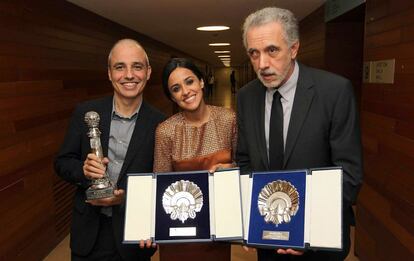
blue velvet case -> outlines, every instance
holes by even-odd
[[[274,248],[276,246],[294,248],[305,248],[304,235],[305,213],[306,176],[308,172],[305,170],[300,170],[298,171],[261,172],[252,173],[252,193],[250,210],[249,231],[247,242],[249,245]],[[259,194],[264,186],[278,180],[281,181],[286,181],[293,185],[299,194],[299,207],[295,215],[291,217],[290,222],[283,222],[280,224],[275,224],[271,222],[266,223],[264,217],[260,213],[258,207],[258,202]],[[279,240],[271,239],[267,239],[262,235],[265,233],[282,233],[289,233],[289,239]]]
[[[157,174],[156,183],[157,190],[156,192],[155,215],[155,233],[154,238],[156,242],[163,243],[194,242],[211,241],[210,225],[209,178],[209,174],[206,170],[202,172],[198,171],[197,172],[169,173]],[[197,212],[195,219],[189,218],[183,223],[179,220],[173,220],[170,218],[170,214],[167,214],[162,205],[163,195],[166,189],[173,183],[181,180],[187,180],[196,184],[201,190],[203,194],[203,205],[200,212]],[[191,227],[196,228],[196,236],[170,236],[170,228],[188,228]]]

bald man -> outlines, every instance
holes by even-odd
[[[55,169],[57,174],[65,180],[76,185],[77,189],[75,194],[70,243],[72,260],[149,260],[155,250],[150,243],[138,245],[122,245],[125,210],[125,203],[126,173],[131,172],[145,173],[152,172],[155,128],[165,118],[162,114],[143,101],[143,91],[152,73],[147,54],[143,48],[137,41],[130,39],[124,39],[117,42],[110,51],[108,58],[108,75],[114,89],[113,96],[85,102],[77,106],[70,122],[69,127],[60,151],[55,160]],[[102,161],[90,152],[90,140],[87,135],[88,129],[84,122],[84,114],[89,111],[96,111],[100,116],[101,143],[105,157]],[[105,169],[116,188],[113,197],[86,201],[85,190],[90,186],[90,180],[104,177]]]

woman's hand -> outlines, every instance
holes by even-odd
[[[214,165],[209,169],[208,173],[213,173],[218,170],[227,168],[231,168],[235,167],[234,164],[230,163],[219,163]]]

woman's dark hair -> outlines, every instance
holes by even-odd
[[[162,84],[165,95],[171,100],[171,95],[170,91],[168,87],[168,80],[171,73],[177,68],[185,68],[193,72],[200,81],[204,78],[202,73],[198,68],[192,61],[192,60],[185,58],[171,58],[164,67],[162,75]]]

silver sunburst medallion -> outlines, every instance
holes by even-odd
[[[264,186],[259,194],[258,201],[258,209],[261,216],[264,216],[265,223],[272,223],[276,225],[276,226],[282,223],[289,223],[292,217],[296,214],[299,209],[299,194],[297,190],[290,182],[283,180],[277,180],[272,182],[271,182]]]
[[[195,219],[196,215],[196,212],[200,212],[202,208],[203,204],[203,194],[200,188],[194,183],[190,181],[186,180],[181,180],[171,184],[164,192],[162,201],[163,207],[166,213],[170,215],[171,220],[179,220],[183,223],[189,218]]]

